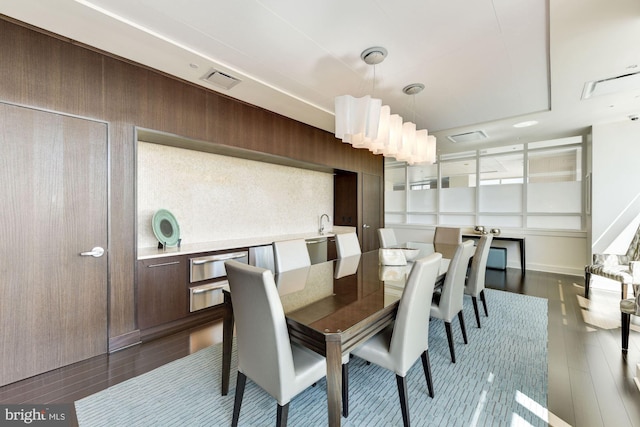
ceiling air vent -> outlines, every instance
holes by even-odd
[[[640,72],[632,73],[595,81],[586,82],[584,86],[581,99],[587,99],[596,96],[608,94],[623,91],[628,91],[640,89]]]
[[[479,141],[488,138],[487,134],[483,130],[476,131],[446,136],[449,140],[455,143],[463,143]]]
[[[204,75],[201,79],[209,83],[221,88],[226,89],[230,89],[242,81],[229,75],[214,69],[212,69]]]

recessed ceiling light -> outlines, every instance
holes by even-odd
[[[533,126],[539,123],[537,122],[539,121],[531,120],[529,121],[525,121],[514,124],[513,127],[517,128],[521,128]]]

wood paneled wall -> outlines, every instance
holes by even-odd
[[[381,156],[374,156],[365,150],[356,150],[336,139],[332,134],[251,105],[237,101],[214,92],[170,77],[155,71],[14,21],[0,14],[0,77],[0,99],[7,102],[105,121],[109,123],[110,153],[110,233],[109,258],[110,262],[109,333],[112,348],[127,344],[127,336],[135,332],[135,127],[142,127],[205,141],[249,149],[349,171],[383,175],[383,161]]]

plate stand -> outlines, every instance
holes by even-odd
[[[158,246],[157,247],[158,249],[162,249],[166,251],[167,247],[168,247],[166,243],[167,242],[158,242]],[[179,249],[181,246],[181,242],[182,238],[178,239],[177,246]]]

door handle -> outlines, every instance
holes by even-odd
[[[81,252],[80,255],[83,256],[92,256],[97,258],[102,256],[104,253],[105,252],[103,248],[101,247],[93,247],[91,251],[87,252]]]
[[[366,224],[365,225],[364,223],[363,228],[366,229],[370,228],[370,226]]]

